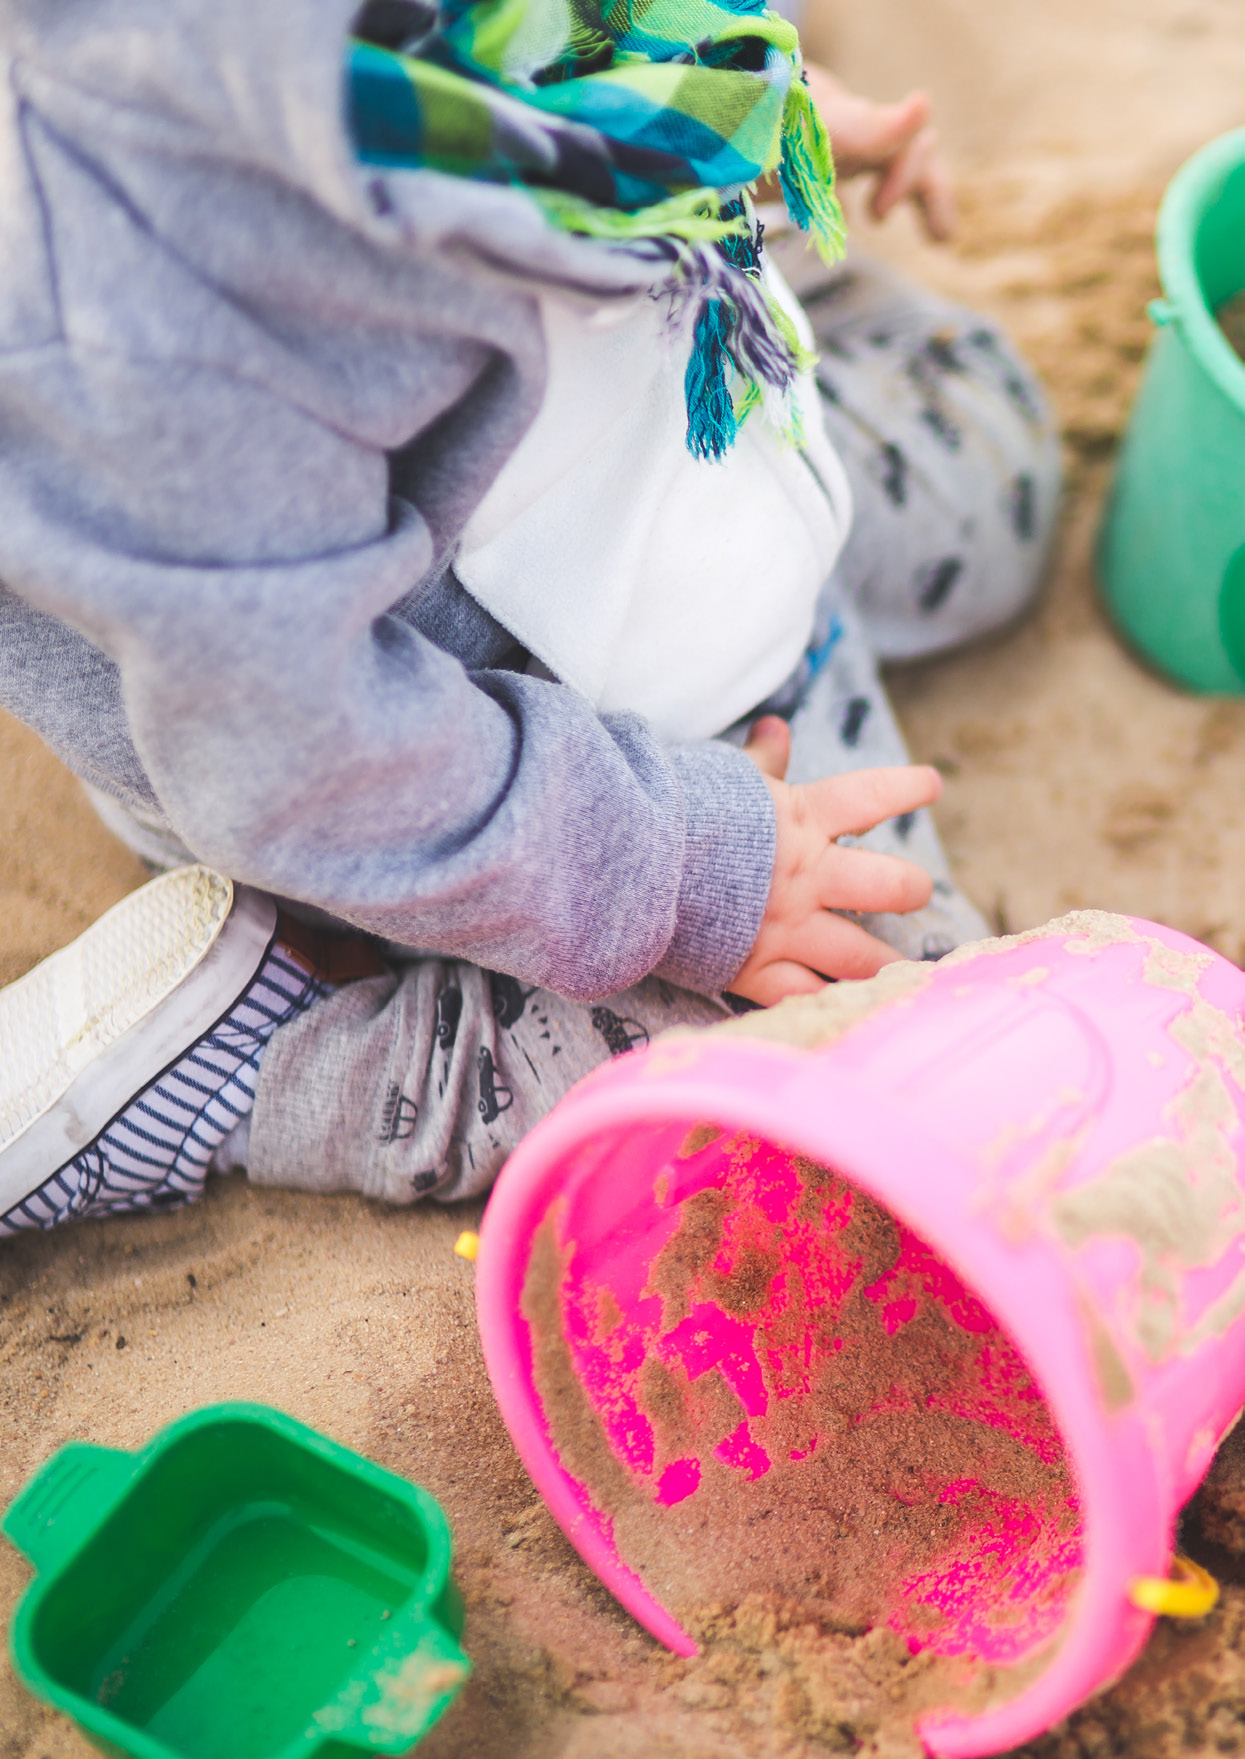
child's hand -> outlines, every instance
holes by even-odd
[[[902,858],[836,845],[837,836],[862,833],[886,819],[931,804],[941,795],[941,778],[932,767],[912,766],[853,772],[794,787],[783,781],[790,753],[790,731],[780,718],[769,716],[757,721],[745,748],[767,780],[777,813],[777,838],[773,878],[765,915],[751,953],[730,987],[732,992],[769,1007],[787,996],[821,990],[826,978],[868,978],[900,955],[834,910],[904,913],[926,905],[933,885],[926,871]]]
[[[914,91],[898,104],[880,105],[855,95],[825,69],[806,62],[805,70],[811,95],[830,136],[838,176],[844,180],[875,173],[878,179],[869,204],[871,214],[879,222],[902,201],[911,200],[919,211],[927,234],[940,243],[953,236],[956,215],[953,183],[930,122],[931,104],[926,94]]]

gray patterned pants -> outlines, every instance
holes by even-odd
[[[818,373],[827,424],[853,486],[856,514],[852,537],[824,594],[814,641],[793,679],[762,709],[785,715],[793,732],[792,781],[907,761],[905,745],[877,675],[876,659],[907,659],[949,648],[1007,623],[1029,603],[1039,584],[1053,532],[1058,500],[1058,447],[1047,406],[1034,378],[996,327],[865,262],[834,273],[808,267],[808,259],[781,263],[806,303],[822,351]],[[725,1016],[728,1004],[692,995],[653,978],[596,1006],[574,1003],[462,963],[419,957],[344,987],[274,1035],[263,1062],[246,1159],[252,1181],[322,1190],[351,1189],[398,1204],[429,1194],[445,1202],[482,1192],[519,1139],[585,1072],[674,1024],[706,1024]],[[935,879],[932,904],[913,916],[864,918],[866,925],[910,958],[933,958],[989,931],[974,907],[955,889],[929,815],[917,813],[881,826],[862,841],[918,861]],[[742,743],[743,723],[725,736]]]

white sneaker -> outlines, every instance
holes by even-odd
[[[47,1228],[79,1215],[169,1207],[198,1196],[211,1154],[252,1108],[261,1058],[271,1033],[328,992],[307,960],[277,940],[277,905],[264,894],[240,887],[205,866],[191,866],[165,874],[126,898],[75,941],[0,992],[0,1234]]]

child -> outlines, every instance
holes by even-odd
[[[0,197],[0,698],[77,771],[106,821],[165,874],[0,997],[0,1233],[195,1197],[210,1163],[267,1183],[450,1200],[486,1189],[513,1143],[583,1072],[662,1029],[873,972],[896,955],[933,958],[985,928],[953,886],[927,816],[939,778],[907,760],[873,662],[933,652],[1009,620],[1035,590],[1053,522],[1057,469],[1050,423],[1033,380],[992,326],[863,264],[827,267],[802,247],[809,232],[832,258],[838,229],[828,156],[789,25],[746,0],[655,0],[606,15],[585,0],[482,4],[321,0],[98,0],[87,10],[7,0],[1,39],[9,65]],[[875,210],[914,198],[935,234],[949,225],[948,194],[921,99],[878,110],[824,79],[818,86],[846,172],[878,173]],[[794,224],[762,232],[744,188],[775,168]]]

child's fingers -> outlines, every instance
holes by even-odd
[[[895,104],[874,106],[875,114],[872,148],[879,164],[886,162],[917,137],[927,128],[932,113],[930,100],[924,92],[914,91]]]
[[[790,996],[816,993],[826,986],[826,978],[793,961],[783,960],[751,968],[751,961],[730,986],[731,993],[740,995],[762,1007],[771,1007]]]
[[[940,150],[936,134],[932,128],[924,128],[893,160],[879,181],[869,206],[875,219],[881,221],[898,205],[911,198],[921,210],[927,230],[935,241],[945,241],[952,236],[955,224],[954,185]]]
[[[917,765],[858,771],[825,778],[800,789],[807,810],[827,837],[864,833],[884,821],[929,805],[941,798],[942,782],[938,771],[929,766]]]
[[[935,243],[945,243],[954,238],[958,223],[955,183],[942,155],[935,150],[925,181],[916,196],[928,235]]]
[[[790,958],[797,959],[807,970],[837,979],[863,979],[873,976],[885,965],[896,961],[900,955],[856,923],[830,911],[820,911],[813,914],[796,934],[790,936],[785,950]]]
[[[903,151],[893,158],[879,179],[869,203],[869,211],[876,221],[883,221],[892,210],[911,194],[923,167],[928,137],[926,132],[907,143]]]
[[[901,955],[854,923],[827,912],[812,920],[803,934],[790,938],[786,950],[789,956],[767,960],[752,956],[730,986],[730,991],[769,1008],[789,996],[818,993],[829,979],[861,980],[877,974],[885,965],[898,961]]]
[[[764,774],[776,780],[784,780],[790,759],[791,743],[790,727],[780,716],[762,716],[750,729],[744,751]]]
[[[825,909],[877,913],[905,914],[928,904],[932,893],[932,881],[927,871],[912,862],[896,856],[862,849],[846,849],[831,844],[819,866],[816,883],[819,901]]]
[[[827,124],[837,162],[847,176],[870,170],[883,170],[902,156],[928,124],[930,112],[928,99],[922,93],[912,93],[900,103],[889,105],[856,102],[856,108],[850,110],[845,107],[836,131],[833,121]]]

